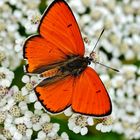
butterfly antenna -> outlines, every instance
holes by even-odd
[[[98,43],[105,30],[105,28],[103,28],[102,32],[101,32],[99,37],[91,53],[92,54],[97,46]]]
[[[105,28],[103,28],[102,32],[101,32],[99,37],[91,53],[90,54],[91,59],[95,64],[99,64],[105,67],[113,70],[114,71],[118,72],[120,71],[116,69],[108,66],[93,59],[95,56],[95,52],[94,51],[97,46],[97,45],[103,34],[105,30]]]
[[[120,71],[114,68],[108,66],[104,64],[99,62],[94,62],[97,64],[99,64],[105,67],[113,70],[113,71],[120,72]]]

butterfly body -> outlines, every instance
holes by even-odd
[[[40,22],[38,29],[38,35],[32,36],[25,41],[24,48],[24,58],[28,60],[28,64],[26,66],[26,72],[33,74],[39,74],[43,79],[34,89],[39,101],[40,101],[46,110],[52,113],[57,113],[61,112],[70,106],[74,112],[81,113],[81,114],[90,115],[98,117],[106,116],[111,114],[112,108],[111,101],[109,97],[108,93],[100,78],[94,69],[88,66],[92,60],[90,57],[84,57],[85,49],[84,44],[78,25],[74,16],[70,8],[67,3],[63,0],[54,0],[53,2],[45,12]]]
[[[65,77],[70,75],[75,77],[79,75],[87,68],[88,64],[92,63],[91,62],[91,59],[89,57],[75,56],[66,56],[69,58],[65,60],[67,61],[61,62],[60,62],[54,65],[55,64],[52,64],[52,68],[50,64],[51,69],[47,68],[47,65],[45,69],[50,69],[46,71],[43,71],[40,75],[40,77],[45,78],[46,78],[46,79],[42,81],[39,85],[42,86],[52,84]]]
[[[86,68],[89,63],[90,65],[90,61],[88,57],[76,56],[71,57],[68,61],[67,61],[65,65],[60,68],[62,72],[68,71],[70,75],[75,76],[77,76],[81,74]]]

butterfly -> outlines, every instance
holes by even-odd
[[[92,61],[92,57],[84,57],[85,49],[83,40],[77,23],[72,11],[68,5],[64,0],[56,0],[52,2],[52,3],[44,13],[39,25],[38,30],[38,34],[30,37],[25,41],[23,55],[25,59],[27,59],[28,63],[26,66],[26,72],[33,74],[39,74],[42,79],[43,79],[34,89],[38,99],[47,111],[51,113],[58,113],[63,111],[67,108],[71,106],[72,110],[77,113],[99,117],[110,115],[112,111],[112,106],[110,98],[106,89],[100,78],[93,68],[88,66]]]

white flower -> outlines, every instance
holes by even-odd
[[[96,129],[99,130],[104,133],[105,132],[110,132],[112,128],[112,126],[110,125],[106,126],[108,125],[102,125],[104,124],[100,123],[96,125]]]
[[[119,75],[116,75],[112,80],[112,86],[115,88],[119,88],[123,86],[125,82],[125,78],[124,80],[123,76]]]
[[[3,105],[2,107],[1,105],[1,110],[4,111],[8,111],[9,110],[15,105],[14,100],[15,99],[11,98],[7,97],[9,98],[5,98],[6,100],[6,104],[4,99],[3,102],[4,100]]]
[[[40,21],[40,17],[41,17],[40,13],[37,12],[36,14],[35,12],[31,10],[32,11],[28,11],[27,15],[28,13],[28,20],[33,24],[38,24]]]
[[[31,128],[35,131],[39,131],[44,123],[49,123],[50,122],[50,118],[48,114],[47,113],[43,113],[43,112],[39,114],[38,114],[36,110],[34,113],[30,111],[26,111],[25,114],[23,123],[24,122],[28,128]]]
[[[34,105],[34,108],[40,110],[42,109],[42,106],[40,102],[38,101],[36,101]]]
[[[38,139],[40,140],[41,138],[41,140],[46,138],[46,133],[42,131],[39,131],[38,134]]]
[[[0,111],[0,124],[1,124],[5,121],[6,117],[6,112],[2,111]]]
[[[127,79],[135,78],[135,72],[137,71],[137,67],[133,65],[123,65],[121,73],[125,76],[126,80]]]
[[[25,75],[22,77],[22,82],[27,83],[30,81],[29,76]]]
[[[112,85],[111,84],[111,80],[109,76],[110,75],[103,74],[101,75],[100,76],[100,77],[107,89],[109,89]]]
[[[31,79],[29,76],[25,75],[22,77],[22,82],[26,84],[23,88],[22,86],[21,92],[22,90],[22,95],[26,95],[30,93],[28,92],[31,92],[31,94],[29,96],[29,101],[31,101],[34,102],[36,100],[35,97],[34,98],[32,93],[34,93],[32,92],[31,91],[33,91],[34,86],[37,84],[38,78],[36,76],[32,76]],[[32,101],[32,97],[33,97],[33,101]]]
[[[2,131],[1,129],[2,134],[0,134],[0,139],[4,140],[11,139],[12,139],[12,136],[9,131],[3,128]]]
[[[26,135],[28,139],[31,139],[32,133],[33,135],[33,130],[31,129],[27,129],[26,131]]]
[[[77,12],[81,13],[85,12],[86,9],[83,5],[81,1],[77,1],[76,4],[74,1],[70,1],[70,5],[77,10]]]
[[[92,126],[94,124],[93,119],[92,117],[89,117],[77,114],[73,114],[69,119],[68,121],[68,125],[69,129],[76,133],[77,135],[77,133],[81,133],[81,135],[84,135],[88,133],[87,125],[88,126]]]
[[[45,132],[41,131],[38,133],[38,138],[35,140],[47,140],[56,139],[65,140],[69,140],[69,138],[66,132],[63,132],[60,137],[58,134],[57,134],[52,137],[48,136],[46,136]]]
[[[28,94],[27,97],[30,103],[34,102],[38,99],[37,98],[34,92],[30,92],[29,96]]]
[[[14,73],[8,69],[4,67],[0,67],[0,85],[5,87],[9,87],[14,77]]]
[[[66,132],[64,132],[61,134],[61,138],[64,140],[69,140],[69,138]]]
[[[25,113],[28,109],[28,107],[26,101],[21,101],[18,105],[22,113],[24,114],[24,111]]]
[[[23,23],[25,23],[25,26],[24,26],[26,30],[26,31],[28,34],[31,33],[35,33],[37,30],[38,24],[33,24],[29,21],[28,23],[27,21]]]
[[[1,63],[6,59],[6,55],[3,49],[2,51],[0,47],[0,52],[1,50],[0,55],[0,63]]]
[[[18,140],[23,139],[30,139],[33,132],[32,129],[28,128],[25,124],[24,116],[22,117],[16,118],[14,118],[18,116],[16,114],[16,116],[14,115],[13,117],[13,113],[11,117],[11,115],[7,115],[7,116],[5,120],[5,124],[4,122],[5,128],[8,132],[9,131],[13,138]]]
[[[5,97],[8,93],[8,88],[6,87],[4,87],[0,85],[0,105],[1,107],[4,102],[2,101],[5,101]]]
[[[115,122],[112,128],[113,130],[114,131],[115,131],[120,134],[124,133],[123,132],[123,128],[121,122]]]
[[[80,133],[81,129],[81,127],[79,126],[74,126],[73,131],[73,132],[77,134]]]
[[[139,95],[140,91],[140,78],[139,76],[137,80],[134,84],[134,90],[137,95]]]
[[[45,137],[51,137],[51,138],[55,136],[59,130],[60,128],[59,124],[55,123],[51,123],[47,122],[43,124],[42,125],[42,129],[43,130],[39,131],[38,136],[38,138],[41,138],[41,134]]]
[[[96,125],[96,129],[99,130],[104,133],[105,132],[110,132],[112,129],[112,118],[111,117],[107,117],[103,119],[101,123],[99,123]]]
[[[38,78],[36,76],[32,76],[30,77],[26,75],[25,74],[22,78],[22,82],[26,84],[29,83],[31,83],[33,85],[37,84]]]
[[[18,132],[15,132],[14,136],[12,137],[16,140],[20,140],[24,137],[21,136],[23,135]]]
[[[94,125],[94,122],[92,117],[88,117],[87,120],[87,124],[90,126]]]
[[[135,58],[135,54],[133,50],[127,50],[125,53],[125,59],[127,60],[131,60]]]
[[[71,107],[67,108],[65,111],[64,109],[64,114],[67,116],[71,116],[73,113]]]
[[[82,129],[81,127],[81,135],[85,135],[89,132],[88,131],[87,127],[83,127]]]

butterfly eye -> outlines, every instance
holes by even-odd
[[[89,57],[85,57],[87,58],[85,59],[87,64],[90,65],[92,60],[93,60],[93,59]]]
[[[96,52],[92,52],[90,55],[90,57],[94,63],[99,62],[99,56]]]

